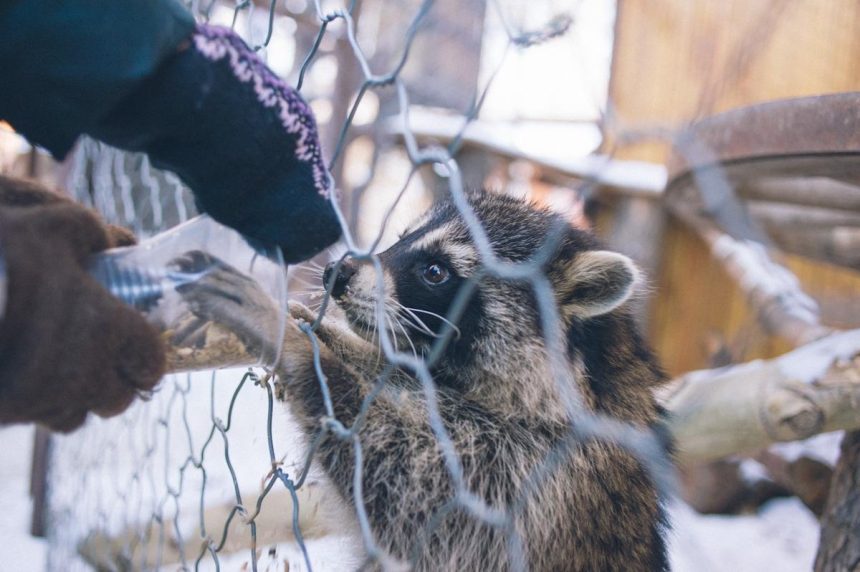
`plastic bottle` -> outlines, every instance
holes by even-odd
[[[141,312],[149,322],[163,333],[173,357],[187,355],[196,351],[201,354],[212,344],[211,325],[195,316],[176,288],[199,280],[224,263],[253,279],[273,301],[273,307],[280,311],[281,327],[279,331],[283,334],[287,316],[286,266],[277,248],[266,249],[253,246],[239,233],[222,225],[204,214],[131,247],[111,249],[92,257],[90,273],[115,296]],[[209,363],[198,355],[188,361],[189,367],[271,366],[262,356],[251,353],[221,351]],[[194,251],[205,253],[212,266],[195,266],[195,272],[180,271],[175,261],[180,257]],[[223,330],[215,333],[222,342],[225,334]],[[181,365],[173,369],[187,369]]]

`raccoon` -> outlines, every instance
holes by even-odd
[[[292,321],[279,354],[280,393],[310,442],[331,417],[355,430],[355,440],[325,432],[315,457],[345,504],[355,499],[356,441],[360,447],[361,498],[375,543],[388,558],[417,570],[669,570],[663,532],[667,529],[658,488],[638,460],[620,446],[594,438],[572,438],[578,424],[551,362],[538,301],[529,282],[500,279],[487,272],[469,228],[453,203],[438,204],[378,257],[385,299],[377,300],[377,267],[348,260],[326,267],[323,279],[346,322],[324,318],[316,329],[318,355],[330,397],[328,407],[314,365],[314,346]],[[636,328],[627,305],[640,276],[628,257],[602,249],[594,237],[565,223],[557,214],[504,195],[485,192],[471,196],[468,203],[482,225],[497,260],[520,264],[544,255],[541,269],[551,286],[560,327],[566,346],[566,380],[587,410],[649,430],[659,426],[662,418],[653,391],[667,379]],[[276,321],[248,281],[213,277],[219,284],[200,297],[188,292],[194,312],[226,324],[250,344],[265,345],[277,331]],[[435,406],[459,459],[459,474],[451,471],[432,425],[422,380],[407,365],[388,364],[379,350],[380,326],[402,352],[434,357],[430,370],[435,388]],[[447,318],[453,301],[469,281],[474,287],[454,325]],[[312,324],[317,316],[303,305],[291,304],[293,318]],[[498,520],[476,517],[475,499],[506,518]],[[446,330],[449,338],[442,352],[430,353]],[[383,324],[376,324],[378,303],[385,309]]]

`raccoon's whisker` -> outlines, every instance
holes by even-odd
[[[294,282],[299,284],[307,288],[311,288],[320,289],[320,284],[306,280],[299,276],[291,276],[290,282]]]
[[[305,275],[298,273],[296,273],[289,276],[288,284],[299,283],[308,287],[313,287],[321,289],[325,289],[325,284],[324,284],[321,276]]]
[[[437,338],[439,335],[431,330],[427,325],[416,316],[412,315],[405,310],[401,310],[400,315],[409,326],[431,337]]]
[[[417,312],[429,315],[438,319],[444,323],[449,325],[455,332],[457,338],[461,338],[461,331],[457,325],[452,322],[448,319],[434,312],[410,307],[400,306],[411,313],[413,312]],[[423,320],[420,322],[424,323]]]
[[[400,321],[396,315],[391,316],[391,317],[391,323],[396,324],[399,328],[412,350],[413,357],[417,358],[417,352],[416,348],[403,324]]]
[[[399,325],[402,330],[403,326],[393,317],[386,313],[384,318],[387,324],[387,328],[391,333],[391,339],[396,353],[401,353],[402,351],[398,344],[398,340],[399,336],[394,326],[395,324]],[[416,358],[417,356],[414,346],[408,336],[405,337],[412,349],[413,355]]]
[[[296,272],[291,274],[289,278],[292,280],[302,281],[305,282],[309,282],[308,277],[301,272]]]
[[[378,334],[378,323],[375,319],[373,322],[373,330],[371,334],[376,341],[377,349],[377,355],[376,366],[378,367],[382,359],[383,354],[381,338]],[[368,332],[370,332],[370,328],[368,325]]]
[[[320,268],[316,268],[308,266],[301,266],[295,267],[295,274],[304,274],[316,278],[322,277],[324,273],[324,269]]]
[[[416,309],[404,306],[400,303],[400,311],[405,312],[404,316],[409,324],[416,329],[434,338],[439,338],[443,335],[434,331],[419,317],[415,313]],[[442,318],[443,321],[451,324],[458,339],[460,336],[460,330],[449,321]],[[438,317],[438,315],[431,312],[423,311],[422,312],[431,314]]]
[[[318,270],[321,274],[324,270],[324,266],[312,260],[307,260],[296,268],[312,270]]]
[[[367,311],[370,313],[375,315],[376,305],[371,301],[367,301],[355,298],[350,301],[350,306],[358,309]],[[369,321],[368,319],[364,321]]]
[[[414,312],[407,308],[401,308],[402,315],[407,316],[411,322],[415,325],[415,327],[420,329],[431,335],[436,336],[436,334],[421,318],[417,316]]]
[[[294,290],[290,290],[290,294],[305,295],[311,296],[315,298],[321,298],[324,293],[324,291],[317,289],[308,289],[298,290],[292,289]]]
[[[432,336],[436,334],[413,312],[411,308],[405,306],[398,301],[394,300],[393,302],[396,307],[396,312],[401,316],[405,318],[410,325]]]

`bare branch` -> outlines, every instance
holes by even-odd
[[[747,296],[751,306],[757,310],[760,322],[766,330],[787,340],[798,347],[828,334],[832,331],[820,324],[818,304],[803,291],[797,278],[787,269],[773,260],[763,246],[754,242],[736,239],[723,232],[711,221],[695,214],[681,206],[675,205],[672,211],[705,241],[712,253]]]
[[[774,442],[800,440],[820,433],[843,429],[849,430],[860,428],[860,329],[827,337],[772,360],[761,360],[720,369],[693,372],[679,378],[666,389],[662,397],[671,414],[670,428],[676,440],[681,463],[713,460],[733,454],[761,449]]]

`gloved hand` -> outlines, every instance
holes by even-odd
[[[287,263],[307,259],[340,238],[340,227],[327,195],[327,172],[322,156],[314,118],[299,94],[276,76],[237,35],[227,28],[199,25],[185,44],[92,130],[88,134],[117,147],[146,152],[156,166],[173,171],[193,190],[200,209],[220,222],[266,244],[280,245]]]
[[[84,266],[89,256],[107,248],[133,243],[133,236],[126,231],[103,224],[90,210],[31,183],[0,177],[0,251],[5,259],[7,290],[5,314],[0,317],[0,423],[37,421],[59,431],[69,431],[81,425],[90,411],[106,417],[121,412],[140,394],[151,390],[165,372],[166,366],[163,344],[157,332],[136,312],[117,300],[89,276]]]

